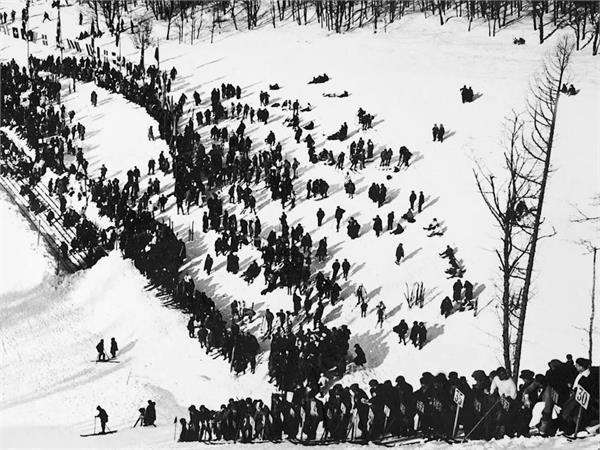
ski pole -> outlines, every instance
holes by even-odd
[[[485,414],[475,425],[469,432],[469,433],[465,435],[462,442],[466,442],[468,438],[472,433],[481,423],[489,414],[501,400],[502,399],[498,399],[492,406]]]
[[[96,417],[94,417],[94,434],[96,434]]]

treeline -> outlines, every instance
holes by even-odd
[[[421,14],[444,25],[452,19],[465,18],[469,32],[474,21],[487,23],[489,36],[495,36],[497,32],[518,21],[530,21],[534,30],[538,31],[539,40],[541,44],[558,29],[571,29],[575,38],[576,50],[590,46],[593,55],[597,55],[600,44],[600,3],[596,1],[530,1],[418,0],[401,1],[387,0],[236,0],[202,1],[178,0],[138,0],[123,2],[104,0],[80,0],[90,6],[95,27],[99,28],[99,16],[103,15],[108,29],[115,34],[135,28],[140,23],[156,20],[164,21],[167,26],[165,40],[175,39],[192,44],[200,38],[203,31],[210,33],[211,43],[216,29],[222,30],[225,26],[234,29],[252,29],[292,22],[302,25],[316,22],[329,31],[343,33],[359,28],[372,27],[374,32],[387,31],[387,27],[408,14]]]

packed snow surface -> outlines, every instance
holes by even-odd
[[[501,364],[500,328],[495,300],[498,271],[494,251],[498,235],[472,178],[476,160],[493,169],[501,165],[503,119],[513,109],[522,110],[529,81],[560,33],[539,46],[529,24],[517,24],[489,39],[486,27],[475,27],[470,34],[459,20],[443,25],[410,15],[383,34],[362,29],[347,35],[331,35],[316,27],[289,26],[232,34],[192,46],[161,41],[162,66],[176,66],[175,100],[185,91],[190,109],[192,91],[198,90],[205,110],[211,89],[227,82],[242,86],[243,101],[258,107],[258,92],[277,82],[283,89],[272,92],[271,102],[298,98],[302,106],[310,102],[314,110],[301,116],[304,121],[314,120],[317,149],[330,148],[336,155],[357,137],[371,138],[377,149],[392,147],[395,163],[399,146],[406,145],[414,154],[412,167],[399,173],[380,170],[378,159],[353,176],[358,192],[352,201],[343,192],[344,172],[309,163],[304,144],[296,145],[291,130],[281,123],[289,112],[272,109],[269,124],[247,126],[256,151],[271,128],[284,146],[284,157],[296,157],[302,162],[295,188],[298,198],[296,209],[286,211],[290,225],[301,222],[315,241],[327,235],[331,257],[324,268],[329,271],[334,258],[352,262],[350,280],[342,286],[344,302],[324,310],[327,326],[348,325],[352,333],[351,344],[360,343],[367,355],[366,369],[348,371],[342,383],[392,379],[401,373],[414,385],[423,371],[456,371],[468,377],[474,369],[490,370]],[[4,196],[0,200],[0,339],[0,442],[3,447],[110,448],[192,448],[199,444],[173,444],[173,418],[183,416],[191,403],[217,408],[231,397],[269,398],[274,389],[267,377],[268,341],[264,343],[256,373],[234,377],[225,361],[205,355],[195,340],[187,338],[186,317],[179,311],[165,307],[131,263],[114,252],[87,271],[56,278],[53,261],[26,222]],[[574,205],[586,205],[597,188],[600,106],[600,66],[587,52],[575,53],[569,76],[582,93],[560,100],[557,140],[545,211],[548,229],[557,233],[539,246],[534,297],[529,309],[522,367],[543,373],[547,360],[567,354],[586,356],[592,259],[577,242],[587,231],[573,222]],[[147,160],[168,149],[163,141],[147,141],[147,128],[154,121],[139,107],[114,94],[85,83],[63,99],[88,130],[84,148],[93,175],[106,163],[109,177],[126,178],[126,171],[136,164],[144,174]],[[189,261],[183,270],[193,275],[197,286],[211,294],[227,318],[231,299],[245,300],[259,311],[291,309],[291,300],[282,289],[261,297],[262,276],[250,287],[239,277],[226,272],[224,257],[215,258],[215,271],[208,277],[201,269],[206,250],[214,256],[215,233],[195,233],[195,241],[187,243]],[[436,255],[448,244],[455,246],[467,269],[466,278],[478,286],[480,313],[461,312],[445,320],[439,314],[439,301],[451,292],[452,280],[445,279],[446,262]],[[386,233],[377,239],[370,224],[377,213],[383,218],[393,209],[397,218],[408,208],[408,194],[414,189],[428,196],[425,210],[400,238]],[[402,319],[426,322],[429,342],[422,350],[399,345],[391,328]],[[464,444],[464,448],[561,448],[565,440],[521,439]],[[351,241],[343,230],[336,234],[333,213],[338,204],[361,223],[361,238]],[[257,206],[265,234],[277,224],[282,208],[260,191]],[[78,434],[91,432],[97,403],[109,411],[109,427],[120,430],[116,435],[83,439]],[[199,231],[203,210],[194,207],[189,216],[177,215],[173,204],[161,218],[171,219],[179,236],[186,236],[192,220]],[[96,364],[94,347],[101,337],[108,341],[115,336],[120,346],[119,363]],[[158,428],[128,430],[148,398],[157,401]],[[407,284],[423,281],[428,293],[424,309],[409,309],[404,299]],[[324,177],[331,185],[329,198],[317,201],[303,199],[306,180]],[[25,62],[25,45],[0,33],[0,58]],[[389,201],[380,209],[366,197],[371,182],[386,183]],[[370,305],[368,317],[361,320],[353,293],[361,282],[368,289]],[[355,118],[359,106],[376,116],[373,130],[360,131]],[[448,228],[444,237],[427,238],[422,229],[435,217]],[[461,104],[458,89],[465,83],[484,95],[472,104]],[[385,327],[375,329],[374,305],[382,299],[388,307]],[[443,144],[431,142],[430,128],[441,121],[450,135]],[[344,143],[323,140],[347,121],[351,137]],[[259,253],[246,248],[239,253],[242,271]],[[394,265],[394,250],[401,241],[408,257],[400,266]],[[313,76],[326,72],[332,80],[324,85],[306,85]],[[320,206],[327,214],[324,225],[317,229],[315,213]],[[598,440],[567,444],[572,448],[597,448]],[[513,47],[511,33],[525,37],[530,45]],[[75,19],[74,8],[65,8],[65,31]],[[346,99],[324,98],[322,93],[349,91]],[[100,97],[97,109],[89,106],[89,95],[94,88]],[[162,188],[171,186],[173,178],[161,177]],[[260,317],[248,329],[259,333]],[[32,46],[33,53],[45,54],[45,47]],[[438,449],[446,445],[431,443],[422,448]],[[36,6],[34,18],[41,23],[41,9]]]

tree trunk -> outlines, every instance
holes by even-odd
[[[588,334],[589,345],[588,352],[588,359],[592,360],[593,350],[593,329],[595,317],[595,302],[596,280],[596,270],[597,252],[598,248],[594,246],[593,251],[593,271],[592,284],[591,307],[590,320]]]
[[[538,135],[542,135],[543,144],[537,146],[544,158],[544,165],[541,179],[534,220],[532,227],[531,243],[530,247],[521,299],[521,309],[518,323],[517,336],[515,347],[513,371],[513,380],[518,377],[521,357],[526,316],[534,268],[534,264],[538,242],[540,238],[540,230],[542,223],[542,215],[547,183],[550,172],[550,167],[560,94],[560,90],[570,57],[570,44],[566,37],[563,42],[564,47],[558,45],[552,63],[558,73],[553,74],[546,68],[541,81],[538,82],[538,86],[533,88],[535,97],[542,96],[547,108],[540,116],[540,106],[534,106],[532,119]],[[542,131],[538,131],[539,127],[547,128],[547,135]],[[546,126],[540,124],[540,120],[546,120]],[[550,113],[551,117],[543,118]]]

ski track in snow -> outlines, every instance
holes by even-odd
[[[305,144],[296,145],[291,130],[281,123],[290,113],[270,107],[269,125],[246,124],[255,152],[271,129],[284,147],[284,158],[297,157],[302,164],[295,185],[297,208],[285,211],[291,226],[301,222],[315,242],[328,235],[329,257],[324,267],[328,272],[335,258],[353,263],[348,283],[342,284],[344,302],[324,310],[327,326],[348,325],[352,332],[351,344],[360,343],[369,360],[365,370],[350,370],[341,381],[365,383],[372,378],[393,380],[399,373],[415,384],[423,371],[456,371],[468,377],[477,367],[488,371],[500,364],[500,328],[493,302],[498,264],[492,250],[498,235],[478,194],[472,174],[475,158],[494,168],[501,164],[502,119],[513,109],[522,109],[529,79],[558,35],[543,45],[512,46],[513,34],[535,43],[534,31],[518,23],[491,40],[482,27],[467,33],[458,21],[443,26],[408,15],[397,29],[374,36],[368,29],[341,36],[328,34],[316,27],[286,27],[234,34],[213,44],[182,45],[160,42],[163,65],[178,67],[174,98],[185,91],[191,108],[194,88],[200,93],[204,111],[212,88],[230,82],[243,88],[242,102],[258,108],[258,93],[277,81],[283,89],[271,92],[271,103],[290,99],[313,104],[313,111],[300,114],[305,123],[313,119],[318,152],[324,147],[337,154],[360,136],[374,141],[376,159],[352,177],[358,187],[354,200],[347,199],[342,187],[345,172],[309,163]],[[3,196],[0,200],[2,222],[0,288],[1,352],[0,441],[5,446],[87,447],[188,448],[199,444],[172,444],[172,424],[152,430],[124,430],[135,421],[138,408],[151,398],[157,402],[158,423],[169,424],[193,403],[216,408],[230,397],[269,398],[275,387],[267,383],[268,342],[264,342],[256,373],[234,377],[225,361],[206,356],[187,335],[185,315],[161,305],[133,264],[114,252],[91,269],[58,280],[53,274],[53,263],[27,222]],[[540,244],[534,298],[529,311],[522,367],[544,372],[549,358],[585,354],[591,265],[577,241],[583,228],[570,222],[573,204],[585,204],[597,188],[600,65],[584,51],[573,56],[572,74],[580,95],[561,99],[556,147],[545,213],[558,235]],[[106,163],[109,177],[126,178],[126,171],[136,164],[144,175],[148,159],[168,150],[164,141],[147,141],[147,128],[154,122],[141,107],[89,84],[78,84],[76,93],[64,96],[66,105],[87,128],[84,151],[93,175]],[[196,240],[189,242],[185,270],[193,275],[197,286],[213,297],[227,319],[232,298],[255,304],[257,311],[291,309],[291,300],[282,289],[261,297],[262,275],[249,287],[240,277],[226,272],[224,256],[217,257],[211,277],[201,270],[206,250],[214,256],[215,232],[200,233],[202,210],[194,207],[189,216],[176,216],[172,197],[163,218],[173,220],[175,231],[184,236],[194,219]],[[478,317],[464,311],[444,320],[439,314],[440,299],[450,294],[453,281],[445,278],[446,261],[436,255],[448,244],[455,246],[467,269],[466,279],[481,285],[480,305],[485,307]],[[397,219],[407,209],[410,190],[425,191],[427,207],[399,238],[386,233],[377,239],[371,229],[372,218],[394,210]],[[429,341],[422,351],[400,345],[391,329],[400,319],[425,321]],[[410,169],[395,173],[379,169],[379,149],[392,147],[395,164],[399,146],[406,145],[414,154]],[[518,440],[464,444],[464,448],[561,448],[565,440]],[[110,426],[121,430],[116,435],[83,440],[78,435],[92,429],[96,403],[108,410]],[[119,364],[92,364],[96,341],[115,336],[120,345]],[[282,208],[258,189],[257,205],[265,236],[277,223]],[[351,241],[343,228],[336,234],[333,213],[338,204],[361,223],[361,238]],[[404,299],[405,286],[422,280],[428,292],[424,309],[409,310]],[[304,187],[308,179],[325,178],[331,186],[329,199],[305,200]],[[1,58],[24,62],[24,44],[0,34]],[[367,189],[373,181],[388,186],[388,202],[380,209],[367,198]],[[362,281],[370,295],[368,318],[360,319],[353,292]],[[357,131],[356,112],[359,106],[376,116],[373,130]],[[427,238],[422,228],[436,216],[448,228],[444,237]],[[472,104],[461,104],[458,89],[465,83],[484,95]],[[346,120],[352,136],[343,143],[323,140]],[[375,329],[374,305],[381,299],[386,303],[388,316],[383,329]],[[451,136],[442,144],[430,142],[431,125],[442,122]],[[242,272],[259,253],[246,247],[239,252]],[[397,266],[392,262],[398,241],[412,257]],[[63,15],[64,30],[75,29],[76,8],[68,8]],[[332,79],[324,85],[307,85],[306,81],[325,71]],[[350,91],[346,99],[323,98],[322,92]],[[327,213],[324,225],[317,229],[315,213],[320,206]],[[99,94],[99,107],[91,108],[88,97],[94,88]],[[598,440],[567,444],[572,448],[593,448]],[[172,178],[159,176],[162,191],[172,188]],[[260,316],[248,328],[259,332]],[[446,444],[429,443],[422,448],[444,448]],[[209,128],[200,129],[206,144]],[[124,56],[132,48],[123,42]],[[33,53],[45,51],[33,45]]]

